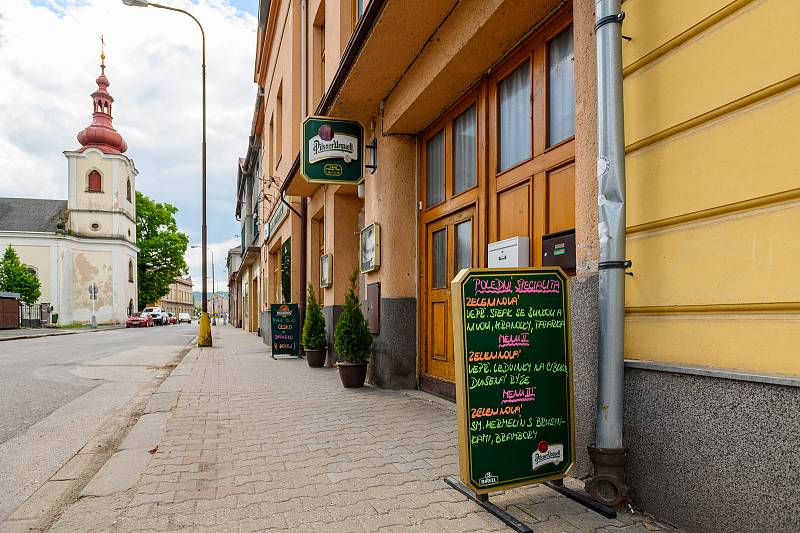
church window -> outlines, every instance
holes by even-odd
[[[98,231],[100,228],[100,224],[96,222],[93,222],[91,225],[91,229],[94,231]]]
[[[132,202],[132,191],[130,179],[128,179],[127,182],[127,194],[126,192],[127,200],[128,202]]]
[[[36,268],[32,266],[28,265],[27,264],[26,268],[29,274],[33,275],[34,277],[38,278],[38,272]]]
[[[134,283],[134,267],[132,259],[129,259],[128,272],[128,281],[132,283],[133,281]]]
[[[100,173],[96,170],[92,170],[88,175],[87,184],[87,192],[102,192],[102,178]]]

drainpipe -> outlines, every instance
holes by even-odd
[[[301,286],[299,306],[300,320],[301,329],[304,325],[306,311],[307,277],[307,198],[302,196],[301,201],[300,217],[301,221],[300,250],[301,248],[300,263],[300,282]],[[307,74],[307,0],[301,0],[300,4],[301,16],[301,22],[300,26],[301,30],[301,65],[300,74],[301,104],[300,108],[301,112],[301,122],[305,119],[307,112],[308,94],[307,87],[308,83]]]
[[[596,65],[597,73],[598,211],[600,251],[599,274],[599,332],[598,381],[595,446],[587,448],[594,467],[594,476],[585,486],[595,500],[612,507],[620,506],[627,501],[628,489],[625,479],[627,452],[623,442],[624,350],[624,283],[625,269],[631,265],[626,261],[625,168],[621,46],[621,24],[624,17],[620,7],[620,0],[595,0]]]

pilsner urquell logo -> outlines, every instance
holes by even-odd
[[[331,125],[324,124],[318,128],[318,134],[309,140],[309,162],[313,164],[319,161],[327,159],[342,159],[347,163],[358,159],[358,141],[356,137],[352,135],[344,133],[336,133]]]
[[[487,472],[484,476],[479,479],[479,483],[482,485],[497,483],[499,480],[498,476],[495,475],[490,472]]]
[[[532,453],[532,468],[534,471],[543,466],[549,464],[558,464],[564,460],[563,444],[558,444],[550,445],[544,440],[539,442],[536,450]]]

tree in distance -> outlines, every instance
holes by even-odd
[[[334,344],[337,353],[346,361],[352,363],[363,363],[369,361],[372,351],[373,338],[366,319],[363,314],[359,300],[356,294],[356,290],[359,271],[355,269],[349,279],[349,283],[340,317],[336,325]]]
[[[157,203],[137,190],[136,201],[137,246],[140,250],[138,256],[138,300],[140,306],[146,306],[154,303],[168,293],[170,284],[174,282],[176,277],[183,274],[188,270],[184,257],[189,240],[187,235],[178,231],[174,215],[178,209],[167,203]]]
[[[314,288],[310,282],[307,289],[306,316],[303,328],[302,341],[303,347],[307,350],[324,350],[327,345],[327,340],[325,319],[322,313],[321,308],[316,299]]]
[[[41,284],[39,280],[35,274],[31,273],[25,265],[21,263],[17,254],[13,247],[9,244],[4,253],[2,261],[0,261],[0,291],[19,293],[21,301],[27,304],[35,303],[39,298],[41,294],[40,290]]]

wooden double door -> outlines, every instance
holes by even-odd
[[[514,236],[530,238],[530,266],[541,265],[542,243],[545,235],[575,228],[575,179],[574,96],[569,82],[572,78],[572,44],[571,12],[566,9],[514,51],[419,136],[418,229],[419,277],[418,292],[419,362],[421,369],[421,388],[446,396],[453,396],[455,379],[450,283],[462,268],[487,266],[487,244]]]
[[[427,289],[426,353],[425,370],[432,377],[452,382],[455,378],[455,369],[453,353],[452,315],[450,293],[450,281],[464,268],[469,268],[478,263],[476,254],[477,248],[475,207],[470,207],[426,224],[426,257],[427,263],[425,285]]]

